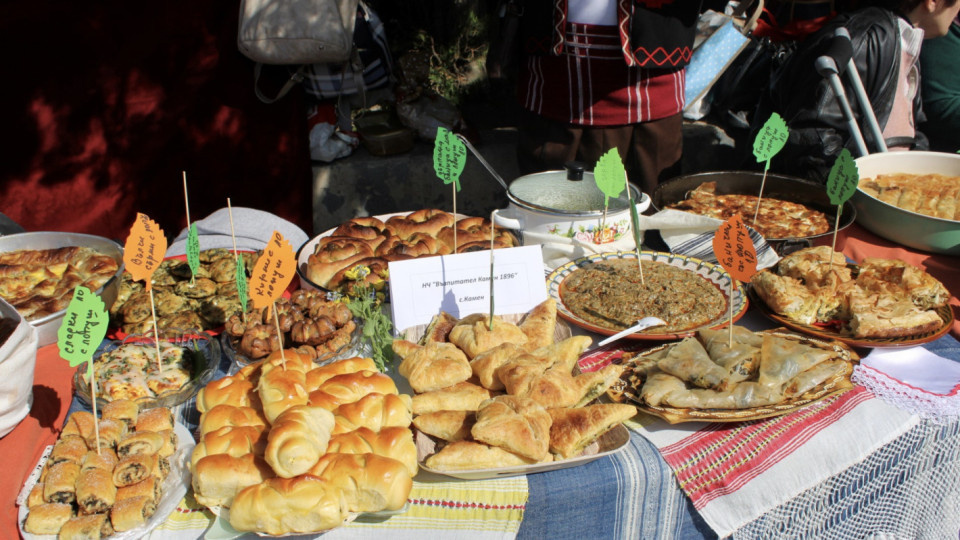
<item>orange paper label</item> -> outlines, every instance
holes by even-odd
[[[720,264],[733,278],[743,282],[749,282],[752,276],[756,273],[757,257],[755,248],[740,215],[736,214],[719,226],[713,241],[714,252]]]
[[[250,282],[250,298],[255,308],[259,309],[270,305],[280,297],[291,281],[296,268],[295,255],[290,245],[279,232],[274,231],[271,239],[254,266]]]
[[[147,291],[152,288],[151,277],[162,261],[167,249],[167,240],[161,228],[145,214],[138,213],[125,243],[123,258],[125,268],[131,275],[134,280],[144,280]]]

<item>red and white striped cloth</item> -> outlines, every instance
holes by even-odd
[[[656,446],[675,474],[682,490],[688,495],[703,518],[720,537],[724,537],[809,489],[849,468],[918,424],[919,417],[885,403],[863,387],[857,386],[845,393],[825,399],[788,415],[764,420],[734,423],[684,423],[672,425],[655,417],[643,415],[641,434]],[[618,356],[618,351],[601,347],[581,360],[581,369],[588,372],[597,369]]]
[[[681,69],[645,69],[626,65],[621,48],[621,38],[616,26],[604,26],[569,23],[566,29],[566,40],[560,55],[529,56],[521,67],[518,88],[520,102],[527,110],[550,119],[577,125],[596,126],[626,125],[669,117],[682,111],[684,104],[685,71]]]
[[[859,462],[881,447],[905,433],[919,422],[919,417],[886,404],[862,387],[858,386],[846,393],[828,398],[791,414],[771,419],[732,424],[704,423],[671,425],[659,420],[645,426],[641,433],[657,447],[676,475],[681,487],[710,526],[722,538],[769,511]]]

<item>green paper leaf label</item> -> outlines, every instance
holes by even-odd
[[[594,171],[594,178],[597,186],[605,196],[605,206],[607,206],[609,197],[618,197],[625,187],[625,170],[621,159],[616,148],[612,148],[601,156],[596,165]]]
[[[200,266],[199,256],[200,248],[197,228],[195,223],[193,223],[189,226],[186,247],[186,253],[188,265],[191,270],[192,275],[194,276],[198,273]]]
[[[781,116],[774,111],[756,136],[753,147],[753,152],[758,163],[768,161],[782,149],[786,143],[789,131],[785,122]]]
[[[242,309],[244,313],[247,311],[248,292],[248,286],[245,269],[242,257],[236,257],[235,273],[235,277],[237,292]]]
[[[460,176],[465,166],[467,149],[461,140],[444,127],[438,127],[433,156],[434,169],[438,177],[446,184],[454,183],[456,191],[460,192]]]
[[[857,166],[850,152],[844,147],[835,161],[829,173],[826,188],[831,204],[836,205],[841,205],[848,200],[857,189],[859,181],[859,174]]]
[[[76,286],[73,297],[68,306],[62,323],[58,331],[58,345],[60,352],[60,356],[68,361],[71,367],[76,367],[82,363],[91,361],[94,353],[106,334],[109,318],[103,301],[94,293],[84,286]]]

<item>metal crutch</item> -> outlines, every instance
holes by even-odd
[[[859,103],[864,120],[877,147],[880,152],[886,152],[887,148],[868,97],[865,91],[852,57],[853,53],[849,34],[845,28],[841,27],[835,30],[833,38],[826,54],[817,58],[815,66],[819,74],[826,78],[831,87],[842,110],[860,156],[868,155],[869,151],[864,140],[839,77],[840,73],[845,73],[853,88]]]

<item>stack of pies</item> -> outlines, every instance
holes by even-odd
[[[305,274],[311,282],[326,289],[353,295],[357,287],[368,285],[380,287],[387,281],[387,266],[389,262],[419,257],[483,250],[490,248],[492,226],[489,221],[478,217],[469,217],[458,220],[451,214],[437,209],[424,209],[405,215],[397,215],[383,221],[375,217],[358,217],[343,223],[328,236],[320,238],[307,260]],[[513,236],[505,230],[494,227],[494,248],[512,247],[516,245]],[[354,270],[358,265],[370,269],[366,276],[357,276]]]
[[[196,405],[201,414],[198,443],[191,457],[192,486],[197,501],[209,507],[230,507],[230,524],[237,530],[279,535],[322,532],[342,525],[351,514],[401,510],[406,503],[418,465],[411,429],[411,397],[399,394],[392,378],[378,372],[371,358],[349,358],[318,367],[310,356],[289,348],[241,369],[238,373],[210,383],[197,395]]]
[[[634,406],[623,404],[589,404],[618,379],[621,367],[612,365],[593,373],[573,374],[579,356],[591,343],[590,337],[576,336],[555,343],[556,304],[550,298],[515,325],[495,315],[492,326],[487,315],[475,314],[458,320],[444,313],[435,317],[419,343],[395,340],[393,349],[403,359],[398,369],[416,392],[412,400],[415,428],[437,441],[441,448],[423,461],[426,467],[440,471],[452,471],[529,465],[577,456],[607,431],[636,414]]]
[[[92,414],[85,411],[74,412],[69,418],[49,456],[37,484],[31,490],[26,502],[28,513],[22,529],[27,533],[42,535],[59,534],[60,538],[100,538],[142,526],[154,512],[161,498],[163,481],[171,469],[168,459],[176,450],[177,442],[171,411],[167,408],[157,408],[140,411],[134,401],[116,400],[104,407],[97,432]]]
[[[886,338],[918,335],[939,328],[944,322],[935,310],[948,302],[950,294],[940,282],[922,270],[899,260],[867,258],[856,268],[849,267],[843,254],[833,251],[828,245],[797,251],[782,259],[775,268],[766,269],[753,275],[751,287],[771,310],[801,324],[839,323],[841,333],[859,338]]]

